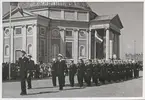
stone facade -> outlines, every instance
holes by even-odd
[[[31,54],[36,64],[40,61],[46,62],[50,62],[54,56],[55,58],[58,53],[62,54],[68,59],[74,59],[76,63],[79,58],[87,59],[90,58],[92,59],[97,58],[101,59],[105,58],[107,60],[113,57],[114,53],[119,59],[119,39],[120,31],[123,27],[118,15],[113,15],[99,16],[90,9],[85,9],[79,8],[77,3],[77,7],[71,7],[65,5],[64,7],[57,6],[53,7],[39,7],[35,7],[33,8],[31,4],[27,9],[22,6],[23,12],[21,12],[21,6],[16,8],[11,11],[11,24],[9,22],[10,16],[9,18],[9,13],[5,14],[3,18],[3,33],[4,37],[3,52],[4,50],[3,61],[6,62],[14,62],[21,56],[20,50],[26,50],[27,54]],[[104,40],[101,43],[97,42],[95,33],[97,30],[97,34]],[[84,8],[84,4],[83,6],[79,5]],[[11,25],[11,29],[10,28]]]

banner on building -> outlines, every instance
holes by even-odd
[[[96,40],[98,43],[102,43],[103,42],[103,38],[102,40],[101,35],[100,37],[98,33],[95,29],[95,36]]]

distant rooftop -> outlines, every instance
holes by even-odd
[[[86,10],[91,10],[91,9],[87,3],[85,2],[19,2],[19,6],[26,9],[33,9],[40,8],[51,7],[49,8],[54,7],[58,7],[69,8],[73,8],[77,9],[75,8]]]

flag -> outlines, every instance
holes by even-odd
[[[102,43],[103,41],[103,40],[99,35],[95,29],[95,37],[97,42]]]
[[[18,6],[18,2],[10,2],[10,6]]]

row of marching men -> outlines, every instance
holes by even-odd
[[[80,86],[81,88],[83,85],[84,79],[88,86],[92,85],[91,84],[91,79],[97,86],[99,81],[100,82],[105,83],[105,81],[110,81],[108,82],[122,80],[126,80],[134,77],[135,78],[139,77],[139,72],[140,66],[138,63],[134,62],[119,62],[117,61],[107,62],[103,60],[94,62],[91,61],[93,60],[88,60],[85,64],[84,61],[81,59],[80,58],[77,64],[74,64],[73,59],[70,63],[68,67],[64,58],[63,60],[63,56],[60,54],[59,53],[56,59],[53,59],[52,68],[51,66],[52,79],[53,85],[56,86],[56,77],[58,77],[59,89],[59,90],[63,90],[63,88],[65,85],[65,78],[66,74],[69,74],[69,78],[70,84],[73,88],[74,84],[74,77],[77,73],[77,79]],[[31,69],[33,65],[34,67],[34,62],[31,58],[33,57],[30,55],[27,56],[26,52],[22,50],[21,53],[22,53],[22,57],[19,58],[18,64],[20,67],[21,88],[21,92],[20,95],[26,95],[27,93],[26,89],[26,85],[25,81],[27,80],[28,85],[28,89],[30,89],[32,88],[31,81],[32,73]]]
[[[77,64],[76,63],[75,65],[73,60],[71,60],[69,65],[67,66],[64,60],[64,75],[62,72],[62,79],[63,80],[58,80],[59,82],[60,85],[60,81],[62,81],[62,88],[59,89],[62,90],[65,85],[65,74],[69,74],[69,78],[70,84],[73,88],[74,84],[74,80],[76,74],[77,75],[77,79],[80,87],[82,87],[84,82],[85,81],[89,87],[90,86],[92,82],[96,84],[97,85],[101,84],[99,83],[105,84],[106,80],[108,82],[117,82],[139,77],[139,71],[141,68],[140,64],[134,61],[120,61],[116,60],[112,61],[99,60],[94,62],[94,60],[92,63],[92,60],[87,60],[89,61],[85,62],[81,59],[80,58]],[[60,62],[56,59],[53,59],[52,68],[52,81],[54,86],[56,86],[56,78],[58,75],[58,78],[59,79],[60,75],[60,70],[56,67],[60,66],[59,63]],[[61,57],[62,57],[62,55],[58,55]]]

